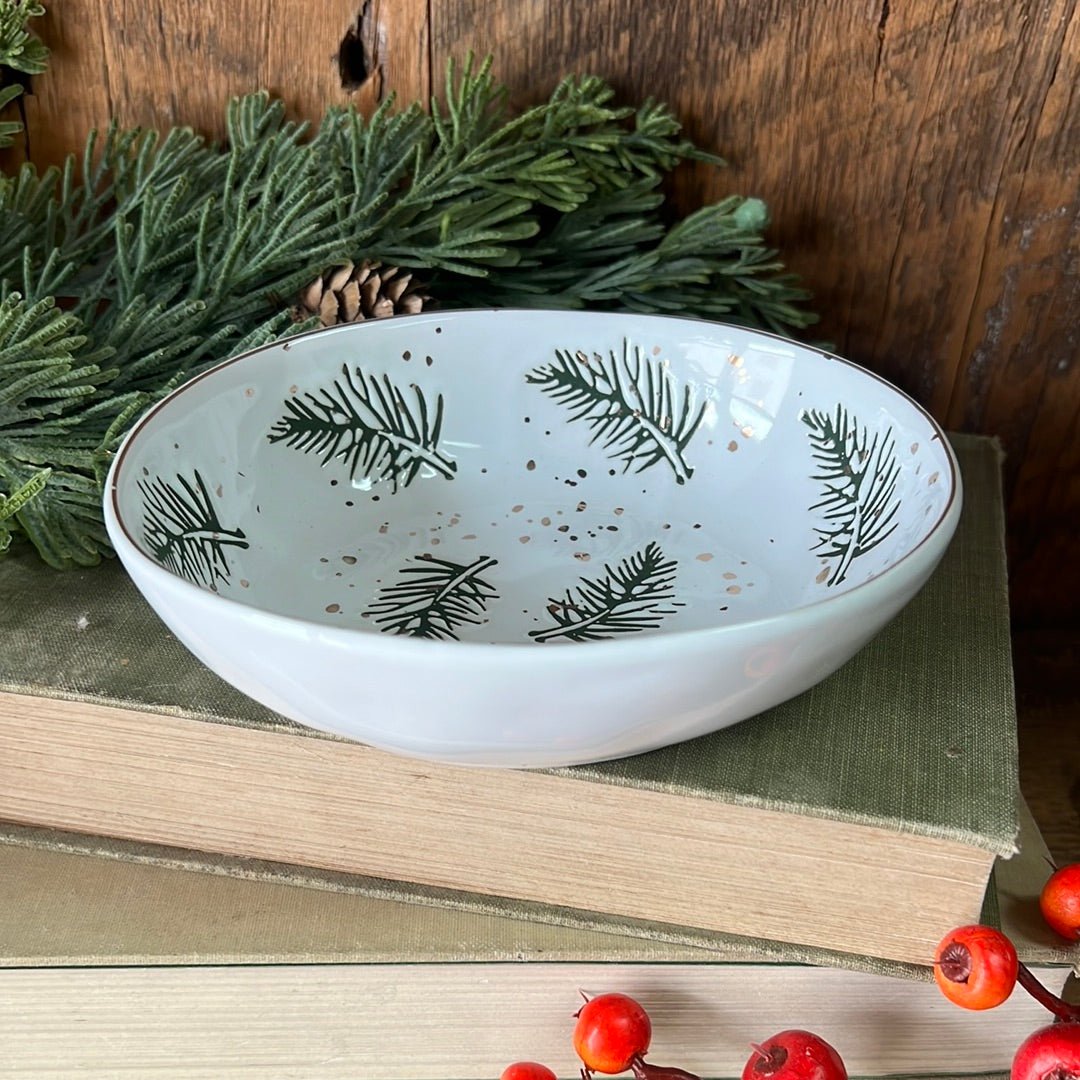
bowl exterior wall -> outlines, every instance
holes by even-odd
[[[723,629],[688,640],[655,638],[648,654],[629,660],[626,648],[603,643],[536,652],[528,647],[464,646],[449,649],[418,641],[414,650],[371,650],[369,638],[329,627],[282,619],[196,589],[124,549],[128,542],[117,529],[114,538],[138,588],[150,597],[165,624],[205,665],[247,695],[296,722],[403,755],[464,765],[533,768],[565,766],[627,756],[704,735],[749,718],[815,685],[858,651],[912,599],[946,547],[925,547],[886,596],[855,592],[836,599],[843,612],[807,608],[779,626],[775,619],[740,628],[736,640]]]

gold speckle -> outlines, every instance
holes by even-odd
[[[122,657],[119,661],[120,666],[125,667],[130,664],[130,659],[126,657]]]
[[[574,552],[574,558],[580,561],[586,562],[590,560],[591,556],[586,552],[582,551]]]
[[[239,582],[242,588],[248,588],[250,584],[247,579],[240,579]]]
[[[737,585],[732,585],[727,587],[725,591],[729,594],[735,595],[741,593],[741,587]]]
[[[524,508],[524,504],[517,504],[512,507],[512,513],[517,513],[521,512]]]
[[[927,485],[932,485],[936,483],[939,478],[939,473],[936,471],[930,475],[927,480]]]
[[[732,440],[727,444],[727,449],[732,452],[737,451],[739,447],[737,441]]]
[[[738,577],[736,573],[728,571],[723,573],[722,577],[726,580],[734,580]]]
[[[829,567],[824,567],[815,578],[816,583],[820,584],[825,582],[829,575]]]
[[[654,345],[652,348],[652,355],[657,356],[662,352],[660,345]]]
[[[551,517],[545,516],[540,519],[542,525],[546,526],[550,526],[551,522]]]
[[[523,535],[519,537],[519,543],[525,544],[530,542],[531,537],[527,535]]]
[[[255,392],[253,388],[249,387],[244,390],[245,397],[249,398],[253,397]]]
[[[438,546],[441,542],[440,538],[433,538],[429,541],[431,546]]]
[[[696,558],[698,561],[707,562],[711,561],[714,557],[712,553],[705,552],[697,555]]]
[[[326,613],[336,613],[340,612],[340,604],[336,603],[332,603],[327,605],[325,609]]]
[[[462,537],[463,540],[473,540],[477,539],[477,534],[464,534]]]
[[[290,395],[295,395],[298,391],[298,387],[295,383],[289,387],[289,391],[288,391]]]
[[[734,354],[728,357],[729,364],[734,367],[737,368],[741,367],[744,363],[744,358],[738,355]]]
[[[752,437],[754,430],[751,426],[745,425],[740,429],[740,433],[745,437],[748,438]]]
[[[621,516],[624,512],[624,507],[614,507],[613,513],[617,516]]]

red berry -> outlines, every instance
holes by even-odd
[[[1011,1071],[1011,1080],[1080,1080],[1080,1021],[1054,1022],[1036,1031],[1021,1043],[1014,1056]]]
[[[1056,932],[1070,941],[1080,941],[1080,863],[1074,863],[1060,868],[1046,881],[1040,896],[1040,907],[1047,923]]]
[[[1017,981],[1018,959],[1015,947],[1005,935],[990,926],[970,925],[955,929],[940,942],[935,953],[934,976],[943,994],[954,1003],[968,1009],[983,1010],[995,1007],[1008,999]]]
[[[500,1080],[557,1080],[556,1074],[550,1069],[542,1064],[526,1061],[509,1064],[500,1075]]]
[[[760,1044],[754,1044],[754,1052],[743,1069],[742,1080],[846,1080],[847,1072],[841,1057],[831,1045],[817,1035],[803,1030],[793,1029],[780,1032]]]
[[[573,1035],[573,1047],[588,1071],[614,1075],[628,1069],[635,1058],[644,1055],[651,1041],[651,1022],[645,1009],[631,997],[617,993],[606,993],[588,1000],[579,1012]]]

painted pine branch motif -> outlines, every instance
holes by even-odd
[[[217,582],[227,582],[231,572],[226,555],[226,548],[247,549],[249,545],[242,530],[225,528],[221,522],[206,484],[197,469],[192,482],[178,473],[175,485],[158,477],[151,481],[141,480],[138,485],[144,498],[143,536],[150,553],[162,566],[197,585],[216,590]]]
[[[676,561],[666,559],[658,544],[650,542],[645,548],[624,559],[617,566],[604,565],[605,575],[592,580],[582,577],[579,585],[567,590],[562,598],[550,598],[546,609],[556,624],[548,629],[529,631],[535,641],[542,642],[561,637],[576,642],[610,638],[617,635],[656,629],[667,615],[674,614],[679,604],[670,602],[673,597],[677,566]]]
[[[350,479],[390,480],[394,492],[412,483],[425,467],[448,479],[453,477],[458,465],[438,448],[443,421],[444,403],[440,393],[431,406],[420,387],[411,383],[412,399],[387,376],[365,375],[358,367],[351,372],[347,363],[331,387],[285,401],[285,414],[274,423],[268,437],[271,443],[284,442],[286,446],[319,457],[323,466],[339,460],[347,469]]]
[[[384,632],[430,639],[458,640],[457,633],[464,626],[483,623],[489,603],[498,598],[497,589],[480,574],[498,564],[495,558],[483,555],[467,565],[427,555],[414,557],[413,564],[400,569],[398,581],[380,590],[377,598],[363,615],[370,618]]]
[[[822,482],[821,498],[809,510],[820,514],[822,524],[815,529],[819,539],[810,550],[833,562],[825,584],[832,586],[843,582],[855,559],[869,552],[887,538],[897,526],[896,516],[901,505],[895,494],[900,471],[892,429],[871,435],[840,404],[833,415],[817,410],[806,410],[801,417],[809,429],[809,437],[818,469],[811,478]]]
[[[598,354],[556,350],[556,362],[531,370],[525,378],[571,412],[569,422],[585,421],[593,431],[590,443],[600,442],[612,458],[622,460],[625,471],[640,472],[656,464],[667,463],[679,484],[684,484],[694,473],[684,454],[705,413],[705,403],[695,406],[694,394],[688,385],[680,390],[665,361],[647,356],[642,348],[624,339],[621,357],[611,351],[606,360]]]

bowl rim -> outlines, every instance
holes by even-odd
[[[508,307],[500,308],[480,307],[418,313],[312,329],[264,343],[210,365],[149,406],[126,433],[108,469],[103,499],[106,525],[121,563],[125,561],[115,540],[120,537],[146,573],[166,581],[204,603],[223,602],[240,610],[345,640],[356,639],[382,643],[375,648],[401,652],[453,647],[456,652],[526,651],[535,656],[593,655],[617,650],[622,653],[655,648],[660,641],[672,645],[766,627],[776,623],[796,623],[817,617],[821,612],[858,603],[868,590],[891,594],[896,569],[920,556],[953,518],[950,534],[934,563],[943,555],[958,523],[963,490],[958,461],[944,429],[925,407],[889,380],[859,364],[826,349],[805,344],[775,332],[688,315],[642,312]],[[200,587],[161,566],[140,548],[120,511],[118,478],[125,460],[139,433],[151,424],[156,415],[203,380],[269,350],[287,350],[294,342],[317,336],[363,332],[366,328],[413,320],[430,321],[476,315],[533,315],[546,313],[619,320],[646,319],[693,324],[763,337],[849,367],[908,402],[933,431],[932,439],[941,443],[948,464],[950,489],[947,501],[922,539],[883,572],[840,593],[829,593],[808,603],[776,613],[716,625],[579,643],[588,649],[533,649],[528,642],[491,642],[417,638],[406,635],[389,635],[354,626],[336,626],[301,616],[273,611],[259,605]]]

